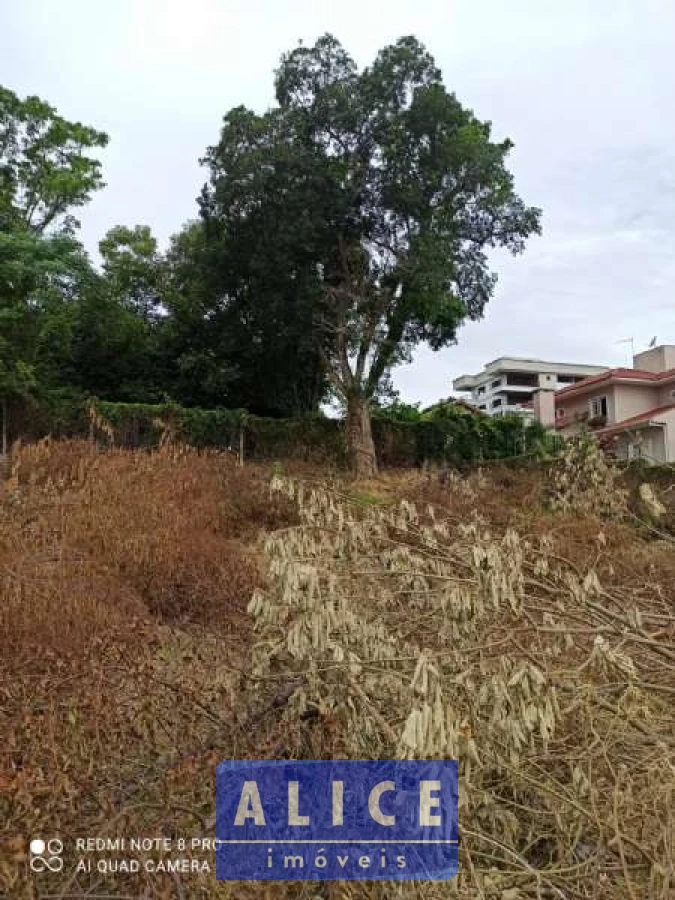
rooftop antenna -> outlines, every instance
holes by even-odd
[[[620,340],[615,342],[616,344],[629,343],[631,346],[631,368],[632,366],[632,362],[634,355],[634,337],[629,338]]]
[[[648,348],[653,348],[656,346],[657,336],[654,336],[648,346],[650,347]]]

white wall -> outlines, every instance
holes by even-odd
[[[669,369],[675,368],[675,345],[662,345],[634,355],[633,360],[634,368],[656,373],[665,371]]]
[[[619,422],[648,411],[659,406],[659,389],[650,385],[640,385],[618,384],[613,386],[614,395],[615,421]]]
[[[658,406],[665,406],[672,403],[675,403],[675,381],[672,381],[670,384],[664,385],[659,389],[658,400],[659,398]]]

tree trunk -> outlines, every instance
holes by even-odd
[[[377,464],[374,444],[372,435],[370,406],[368,401],[357,395],[349,398],[347,409],[347,436],[350,459],[352,469],[357,478],[368,478],[377,474]]]

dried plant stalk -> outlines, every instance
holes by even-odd
[[[355,505],[338,490],[275,476],[270,489],[296,502],[301,524],[266,537],[270,579],[267,589],[256,592],[249,606],[257,631],[253,681],[304,676],[285,710],[285,721],[292,724],[312,710],[338,724],[345,755],[354,758],[458,758],[460,775],[460,823],[465,835],[461,871],[451,890],[464,897],[631,897],[635,895],[666,898],[672,888],[672,851],[664,840],[673,785],[673,719],[671,708],[674,660],[644,634],[637,611],[607,614],[623,604],[609,601],[595,568],[583,572],[552,553],[549,539],[524,539],[511,527],[500,535],[489,532],[479,517],[465,524],[450,520],[431,507],[422,512],[408,501],[386,506]],[[557,508],[619,516],[625,500],[593,452],[571,449],[555,482]],[[447,896],[447,889],[431,886],[373,887],[368,896]],[[644,682],[665,686],[665,691],[645,689]]]

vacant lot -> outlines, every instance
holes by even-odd
[[[0,500],[0,734],[0,888],[10,898],[106,896],[138,898],[257,897],[450,897],[445,884],[219,885],[207,874],[75,872],[73,853],[66,851],[67,875],[29,873],[28,838],[60,836],[69,849],[76,838],[130,836],[213,837],[215,766],[226,757],[452,757],[460,759],[460,874],[451,887],[465,898],[667,898],[673,896],[673,831],[675,655],[675,548],[670,530],[675,490],[662,478],[656,493],[670,510],[658,524],[638,520],[634,485],[617,482],[598,460],[571,458],[545,470],[494,467],[467,476],[394,473],[357,486],[308,470],[285,475],[267,466],[238,468],[229,456],[168,446],[155,453],[97,452],[87,443],[45,443],[17,451]],[[210,850],[190,854],[213,864]]]

